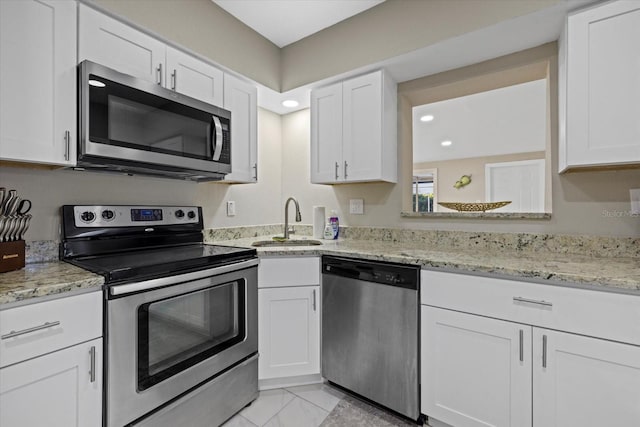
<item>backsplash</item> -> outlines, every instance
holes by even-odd
[[[52,262],[59,260],[59,248],[60,242],[52,240],[42,240],[40,241],[26,241],[25,256],[25,263],[29,264],[34,263]]]
[[[346,239],[384,241],[421,247],[430,246],[446,247],[464,250],[489,249],[508,252],[531,253],[542,251],[600,257],[640,257],[640,238],[636,238],[550,234],[474,232],[366,227],[340,226],[340,237]],[[205,230],[205,241],[211,243],[236,239],[282,234],[283,224],[272,225],[222,228]],[[312,236],[312,227],[308,225],[296,225],[296,235]]]
[[[409,248],[423,248],[433,247],[466,250],[487,250],[522,253],[550,252],[564,254],[575,254],[596,257],[621,257],[640,258],[640,238],[521,233],[503,233],[454,231],[340,226],[340,239],[384,241],[405,245]],[[204,230],[204,242],[209,243],[264,236],[283,235],[283,224],[270,224],[266,225],[216,228]],[[26,242],[26,263],[39,263],[56,261],[59,257],[59,242],[52,240]],[[312,235],[312,225],[295,225],[295,234],[291,237]]]

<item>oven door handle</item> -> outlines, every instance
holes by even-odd
[[[238,262],[219,267],[166,277],[158,278],[136,283],[117,285],[110,288],[110,296],[118,296],[137,292],[150,290],[189,281],[193,281],[204,278],[218,275],[256,266],[259,262],[258,258],[240,262]]]

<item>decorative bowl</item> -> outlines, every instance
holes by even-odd
[[[438,202],[438,204],[446,208],[452,209],[461,212],[484,212],[488,210],[496,209],[507,205],[511,203],[511,201],[501,201],[497,202],[477,203],[448,202]]]

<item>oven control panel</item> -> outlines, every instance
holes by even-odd
[[[94,205],[89,205],[85,206],[74,206],[74,217],[76,227],[116,227],[139,226],[167,225],[182,224],[197,224],[200,220],[198,207],[192,206],[119,206]]]

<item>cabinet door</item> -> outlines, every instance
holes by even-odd
[[[531,426],[531,327],[514,323],[425,306],[421,306],[421,338],[421,411],[428,416],[457,427],[502,426],[522,427]]]
[[[555,427],[577,426],[584,427],[619,426],[640,426],[640,347],[566,333],[534,328],[533,333],[534,358],[533,379],[534,386],[533,403],[534,426]]]
[[[311,136],[310,171],[312,183],[336,183],[344,180],[342,157],[342,126],[343,122],[342,105],[342,83],[311,91],[311,117],[310,122]]]
[[[257,182],[258,167],[257,162],[257,88],[229,74],[224,74],[224,108],[231,111],[232,115],[231,124],[232,146],[231,144],[232,173],[225,176],[225,181],[238,182]]]
[[[640,52],[638,45],[640,34],[640,1],[618,1],[612,2],[571,15],[568,19],[567,98],[566,156],[567,166],[609,165],[640,162],[640,127],[637,122],[640,115]],[[560,164],[560,171],[566,166]]]
[[[102,338],[84,343],[0,369],[0,425],[7,427],[37,426],[58,427],[80,426],[85,427],[98,427],[102,425]]]
[[[353,182],[369,180],[380,178],[382,173],[382,70],[346,81],[343,84],[343,149],[343,171],[344,181]]]
[[[114,69],[120,72],[152,82],[164,85],[166,74],[163,69],[165,60],[165,44],[146,34],[80,3],[79,8],[78,47],[79,61],[89,60]]]
[[[76,3],[69,1],[2,0],[0,7],[0,159],[18,161],[66,165],[75,165],[76,113]]]
[[[166,72],[167,80],[165,86],[166,87],[201,101],[221,107],[223,104],[223,71],[194,57],[170,47],[166,47]]]
[[[315,374],[320,374],[320,342],[319,327],[320,297],[319,286],[299,287],[259,289],[259,304],[258,308],[259,320],[259,379],[264,379]]]

